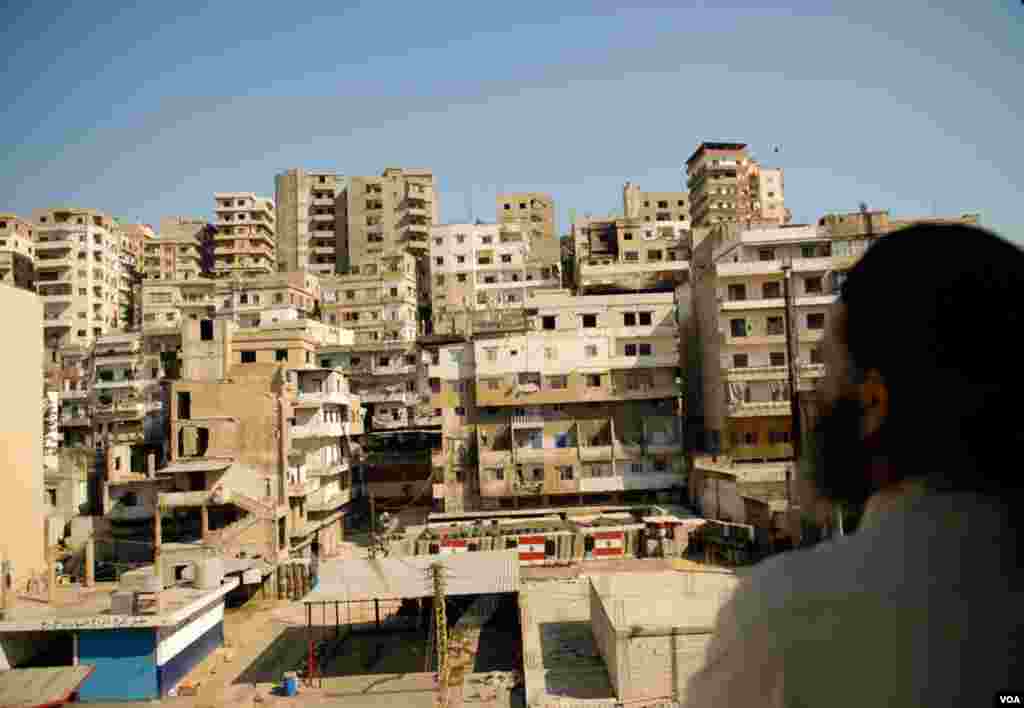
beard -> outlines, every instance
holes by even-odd
[[[845,397],[839,399],[822,414],[808,436],[804,454],[801,461],[802,474],[812,483],[817,493],[826,500],[852,506],[863,504],[875,490],[871,472],[877,441],[863,439],[861,433],[865,410],[862,404],[854,398]]]

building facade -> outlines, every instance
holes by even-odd
[[[791,214],[785,209],[783,175],[782,170],[765,168],[752,158],[745,143],[734,142],[702,142],[686,162],[687,184],[690,195],[690,219],[694,226],[704,227],[719,223],[770,224],[789,224]]]
[[[160,220],[160,232],[144,242],[141,269],[146,280],[189,280],[209,275],[212,263],[204,263],[204,250],[208,250],[212,256],[213,240],[213,228],[205,220],[185,217],[171,217]]]
[[[499,193],[496,198],[497,218],[499,224],[519,224],[521,230],[530,240],[534,252],[539,259],[549,262],[557,258],[558,242],[558,233],[554,199],[550,194],[533,192]]]
[[[222,192],[214,194],[216,222],[214,261],[214,273],[216,277],[230,277],[236,274],[246,278],[270,274],[277,271],[275,237],[275,208],[272,200],[249,193]]]
[[[577,292],[581,294],[622,293],[674,289],[676,285],[685,282],[689,272],[691,253],[691,233],[689,221],[648,221],[642,216],[620,218],[579,218],[572,224],[573,255],[575,260],[574,279]],[[677,218],[681,212],[671,213]]]
[[[2,213],[0,217],[0,282],[23,289],[35,292],[34,282],[35,276],[32,224],[14,214]]]
[[[388,168],[378,177],[350,177],[345,196],[345,208],[344,221],[348,251],[347,268],[339,267],[340,272],[406,251],[425,256],[429,249],[430,226],[438,221],[438,200],[433,172],[422,169]]]
[[[319,274],[332,274],[348,267],[345,216],[345,178],[336,172],[307,171],[296,167],[275,176],[275,187],[277,266],[280,271],[306,270]]]
[[[431,231],[430,260],[433,330],[437,334],[465,332],[472,319],[471,314],[526,307],[537,289],[560,288],[560,263],[543,242],[548,236],[541,231],[535,238],[527,224],[519,220],[500,224],[453,224],[434,226]]]

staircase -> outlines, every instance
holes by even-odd
[[[264,519],[272,519],[276,518],[276,509],[270,504],[241,493],[232,489],[230,501],[234,504],[248,512],[252,515]]]
[[[240,534],[254,526],[262,520],[255,514],[250,513],[232,523],[226,526],[209,533],[203,543],[210,543],[220,545],[226,544],[238,537]]]

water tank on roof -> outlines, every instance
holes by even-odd
[[[195,584],[197,588],[204,589],[215,589],[221,585],[224,577],[224,568],[222,559],[218,558],[208,558],[195,562]]]

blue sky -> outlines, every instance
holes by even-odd
[[[638,2],[623,10],[608,2],[384,2],[119,3],[74,1],[66,11],[45,3],[5,8],[0,82],[6,99],[1,120],[5,157],[0,163],[0,208],[25,214],[35,208],[67,203],[98,208],[123,218],[153,223],[171,214],[211,216],[214,190],[251,191],[273,197],[273,175],[289,167],[330,168],[349,175],[378,173],[386,166],[430,167],[439,179],[442,221],[493,217],[497,190],[551,191],[557,201],[559,229],[565,232],[568,211],[604,213],[621,206],[621,185],[629,179],[650,190],[679,189],[680,167],[700,140],[745,140],[764,163],[786,168],[787,203],[798,221],[810,221],[827,210],[855,210],[860,200],[903,216],[979,211],[985,224],[1024,244],[1024,144],[1020,129],[1024,108],[1024,8],[1019,1],[925,3],[917,0],[794,3],[789,9],[751,2]]]

